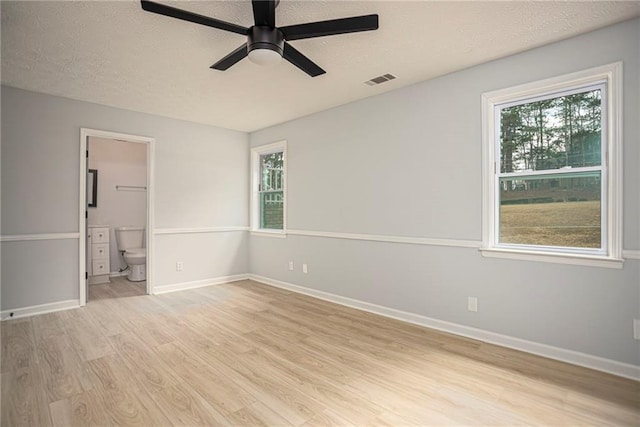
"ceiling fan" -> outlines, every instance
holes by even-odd
[[[248,55],[252,62],[260,64],[268,64],[278,62],[283,58],[291,63],[312,77],[324,74],[324,70],[292,46],[289,41],[378,29],[378,14],[328,20],[282,27],[276,27],[275,20],[275,10],[280,0],[252,0],[252,5],[255,24],[249,28],[212,18],[151,1],[141,0],[142,8],[146,11],[155,13],[247,36],[247,42],[242,45],[214,64],[210,68],[225,71]]]

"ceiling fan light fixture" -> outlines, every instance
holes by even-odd
[[[247,44],[248,56],[251,61],[259,65],[272,65],[280,62],[282,58],[284,46],[284,38],[282,32],[275,28],[264,26],[252,26],[248,32],[248,40]]]
[[[249,60],[254,63],[258,65],[265,66],[274,65],[282,61],[282,55],[278,52],[274,50],[267,48],[258,48],[251,50],[248,54]]]

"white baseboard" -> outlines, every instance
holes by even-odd
[[[258,275],[250,274],[249,279],[268,285],[307,295],[331,302],[429,328],[497,345],[553,359],[635,380],[640,382],[640,366],[633,365],[583,353],[517,338],[471,327],[457,324],[399,310],[300,286]]]
[[[57,302],[38,305],[14,309],[4,310],[0,313],[0,318],[2,321],[6,320],[10,320],[48,313],[72,309],[80,307],[79,300],[66,300]]]
[[[121,271],[123,272],[117,271],[111,272],[109,273],[109,277],[116,277],[127,276],[129,272],[129,270],[125,270],[127,271]]]
[[[236,275],[224,276],[201,280],[186,282],[164,285],[156,285],[153,290],[153,294],[157,295],[172,292],[198,288],[243,280],[247,280],[250,276],[247,274],[240,274]]]

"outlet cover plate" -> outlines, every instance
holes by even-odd
[[[304,274],[307,274],[308,273],[308,269],[307,264],[302,264],[302,270]]]
[[[640,319],[633,319],[634,339],[639,340],[640,340]]]
[[[288,269],[289,271],[293,271],[294,269],[294,263],[293,261],[289,261],[288,265]]]
[[[475,312],[479,311],[478,310],[478,301],[477,297],[468,297],[468,311]]]
[[[184,265],[184,263],[182,262],[176,262],[176,271],[183,271]]]

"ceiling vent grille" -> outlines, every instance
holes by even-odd
[[[397,78],[395,76],[391,74],[385,74],[380,76],[379,76],[365,82],[366,85],[372,86],[380,84]]]

